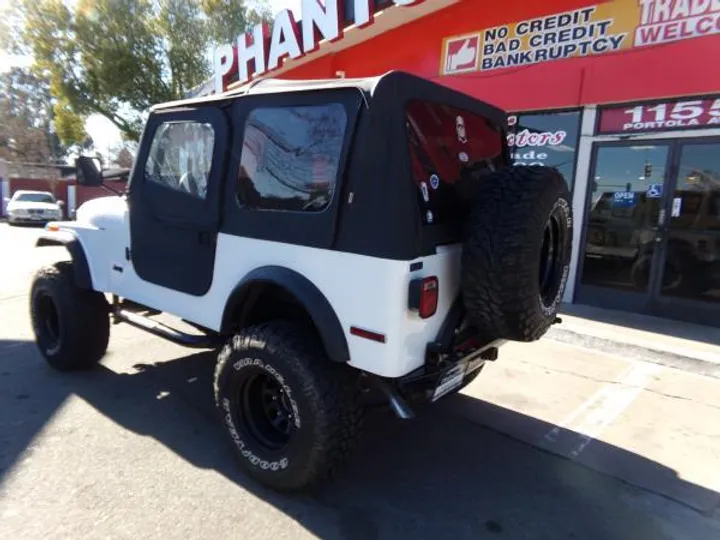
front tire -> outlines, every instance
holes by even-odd
[[[276,490],[291,491],[306,488],[325,479],[344,462],[359,434],[362,414],[356,380],[352,370],[329,360],[315,334],[291,323],[277,322],[245,329],[231,339],[219,355],[214,378],[214,389],[216,405],[243,469],[260,482]]]
[[[70,371],[91,368],[104,356],[109,342],[109,310],[107,301],[102,293],[80,288],[75,283],[72,263],[63,261],[41,269],[36,274],[32,284],[30,296],[30,313],[35,340],[39,350],[50,366],[61,371]]]

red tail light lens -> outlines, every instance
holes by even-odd
[[[409,306],[411,310],[417,311],[419,316],[424,319],[431,317],[436,313],[438,301],[439,287],[438,277],[433,276],[425,278],[414,280],[410,283]]]

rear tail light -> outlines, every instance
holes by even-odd
[[[417,311],[419,316],[424,319],[431,317],[436,313],[438,301],[439,285],[437,277],[433,276],[411,281],[409,293],[409,308],[414,311]]]

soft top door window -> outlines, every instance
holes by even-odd
[[[171,121],[160,124],[156,130],[150,148],[145,166],[145,180],[200,199],[206,199],[209,176],[212,164],[215,136],[212,124],[192,121]]]

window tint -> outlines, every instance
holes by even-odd
[[[572,188],[574,180],[574,169],[580,125],[580,112],[560,112],[556,113],[529,113],[509,116],[508,120],[509,128],[508,143],[512,156],[513,162],[517,165],[543,165],[557,168],[564,176],[568,184]]]
[[[215,136],[212,126],[206,123],[188,122],[168,122],[160,125],[155,132],[145,167],[145,178],[149,181],[202,199],[206,196],[208,180],[211,169]]]
[[[316,106],[265,108],[253,110],[246,123],[237,186],[237,198],[243,207],[254,209],[314,212],[322,211],[329,205],[334,193],[347,122],[346,112],[342,104],[324,104]]]
[[[464,205],[458,189],[460,180],[480,181],[483,172],[490,172],[502,165],[502,135],[484,118],[447,105],[420,101],[410,101],[406,107],[406,127],[412,167],[412,179],[416,186],[424,224],[441,224],[463,220],[461,209]],[[475,172],[472,176],[465,174],[471,170]]]

